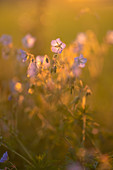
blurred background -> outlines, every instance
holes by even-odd
[[[67,47],[72,43],[78,34],[78,33],[83,32],[94,36],[94,43],[98,43],[99,48],[104,41],[104,38],[108,30],[113,30],[113,0],[0,0],[0,36],[3,34],[10,34],[13,38],[14,46],[18,48],[22,48],[21,40],[25,35],[29,33],[34,36],[37,40],[35,46],[30,52],[36,55],[42,55],[47,54],[52,58],[52,53],[50,50],[50,45],[51,41],[59,37],[62,41],[66,43]],[[100,53],[99,56],[97,50],[97,55],[94,61],[98,66],[97,73],[96,75],[90,73],[90,71],[87,66],[92,56],[87,56],[87,48],[85,54],[86,54],[85,58],[88,58],[87,64],[85,69],[83,69],[82,77],[83,81],[89,85],[93,93],[88,102],[90,108],[93,112],[93,116],[96,121],[102,125],[110,130],[113,130],[113,48],[111,45],[109,49],[106,53]],[[0,55],[0,81],[5,81],[12,78],[15,74],[14,66],[14,62],[10,60],[4,60]],[[103,58],[102,66],[98,64],[98,59],[100,63],[100,57],[104,57]],[[104,52],[104,45],[103,50]]]

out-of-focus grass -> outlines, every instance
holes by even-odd
[[[21,46],[21,39],[25,34],[29,32],[37,38],[35,48],[30,51],[36,55],[40,54],[42,55],[46,53],[51,56],[52,54],[50,51],[50,43],[52,39],[59,37],[65,42],[66,42],[67,46],[71,43],[79,32],[84,32],[88,30],[93,30],[96,35],[100,43],[102,42],[103,38],[108,30],[113,29],[113,25],[112,21],[113,17],[113,3],[109,2],[87,1],[89,2],[83,1],[68,1],[48,0],[32,1],[8,1],[1,3],[0,8],[0,36],[3,34],[8,34],[12,35],[15,45],[20,48]],[[113,117],[112,113],[113,111],[112,105],[113,99],[113,81],[112,76],[113,51],[112,46],[110,52],[105,56],[104,67],[101,75],[97,78],[89,78],[89,74],[87,70],[85,72],[83,78],[86,83],[90,86],[93,92],[91,99],[91,109],[94,110],[94,117],[100,122],[104,124],[113,129],[112,121]],[[0,59],[0,80],[6,79],[11,77],[15,74],[14,71],[14,61],[5,61],[2,59]],[[77,19],[80,13],[80,9],[89,8],[90,10],[82,15]]]

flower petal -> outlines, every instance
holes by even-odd
[[[57,47],[51,47],[52,52],[57,53],[58,53],[59,48]]]
[[[81,60],[83,57],[82,53],[81,55],[80,53],[79,59]]]
[[[58,45],[62,44],[62,42],[59,37],[58,39],[57,37],[56,41],[58,44],[56,45],[60,44]]]
[[[3,155],[0,160],[0,163],[3,163],[7,161],[8,159],[8,155],[7,150]]]
[[[79,58],[80,57],[75,57],[74,60],[76,62],[78,62]]]
[[[66,44],[64,43],[61,44],[62,49],[64,49],[66,46]]]
[[[28,77],[35,77],[37,73],[37,67],[35,62],[31,62],[29,65],[27,73],[28,75]]]
[[[81,63],[80,62],[79,67],[84,68],[85,66],[85,64],[84,63]]]
[[[87,61],[87,59],[85,58],[83,58],[79,61],[82,63],[86,63]]]
[[[61,54],[63,49],[59,47],[58,49],[58,53]]]
[[[58,45],[56,40],[52,40],[51,43],[52,46],[57,46]]]

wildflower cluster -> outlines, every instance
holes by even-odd
[[[13,153],[22,161],[21,170],[24,163],[28,170],[29,169],[63,169],[62,168],[67,170],[89,168],[93,169],[100,168],[107,165],[108,169],[110,169],[111,165],[108,157],[104,155],[95,146],[94,138],[99,138],[100,130],[100,125],[94,121],[88,109],[87,102],[88,98],[92,93],[92,92],[89,86],[84,84],[81,78],[82,69],[87,65],[92,77],[98,76],[97,69],[102,70],[100,66],[103,62],[103,58],[98,59],[98,63],[96,63],[95,54],[101,55],[107,51],[108,47],[104,50],[105,45],[111,37],[107,34],[107,40],[100,46],[97,41],[93,32],[89,31],[86,33],[79,33],[74,41],[67,47],[65,43],[60,40],[60,38],[51,41],[51,50],[54,54],[52,56],[44,55],[35,55],[27,51],[32,49],[37,39],[28,33],[22,40],[23,49],[18,49],[13,47],[12,38],[8,35],[1,36],[0,41],[2,48],[2,54],[3,58],[9,58],[9,56],[14,56],[16,61],[16,72],[11,81],[8,82],[9,86],[7,94],[8,96],[7,101],[8,105],[5,111],[9,114],[5,117],[4,111],[2,116],[4,121],[2,125],[2,130],[4,134],[4,139],[0,141],[2,147],[8,148],[8,152],[4,153],[0,160],[0,163],[7,163],[9,159],[8,153],[14,157]],[[11,139],[11,147],[7,141]],[[107,162],[101,162],[105,158]],[[93,55],[90,60],[89,55]],[[90,53],[93,49],[94,54]],[[96,66],[91,67],[92,63]],[[85,50],[86,46],[89,50]],[[13,164],[13,168],[16,169],[16,168]],[[25,154],[21,153],[22,150]],[[14,148],[12,145],[14,142]],[[17,148],[20,147],[20,150]],[[109,40],[110,44],[111,40]]]

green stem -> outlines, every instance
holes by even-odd
[[[36,167],[30,162],[30,161],[20,154],[14,150],[9,148],[7,145],[1,142],[1,145],[8,149],[12,152],[14,153],[25,161],[31,166],[34,168]]]
[[[86,101],[86,96],[83,96],[82,99],[82,105],[83,113],[82,111],[83,117],[83,123],[82,136],[82,144],[84,149],[85,149],[85,145],[86,131],[86,115],[85,111]],[[84,170],[85,170],[85,156],[84,154],[83,160]]]
[[[14,132],[13,134],[15,137],[17,141],[23,149],[28,156],[32,161],[34,161],[31,155],[30,154],[27,149],[21,141]]]
[[[83,115],[83,128],[82,135],[83,133],[82,139],[82,143],[84,148],[85,138],[86,134],[85,136],[86,130],[86,116],[84,112]]]

